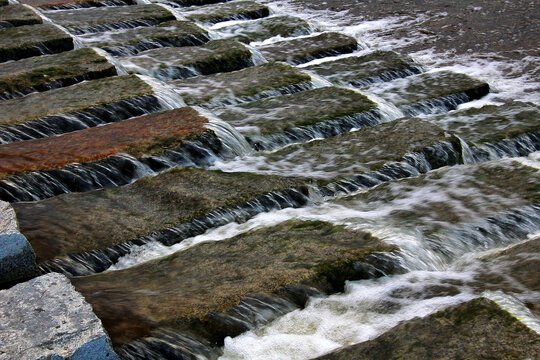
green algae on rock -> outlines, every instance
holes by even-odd
[[[249,48],[238,42],[230,40],[213,40],[202,46],[176,47],[170,48],[162,48],[145,51],[133,57],[125,58],[135,66],[129,69],[134,72],[146,73],[161,78],[167,79],[184,78],[201,74],[206,75],[221,72],[225,72],[237,70],[252,65],[252,54]]]
[[[94,49],[88,48],[83,48],[77,50],[69,51],[58,54],[35,57],[0,64],[0,98],[20,95],[24,95],[31,92],[48,90],[52,88],[63,87],[86,80],[91,80],[109,76],[113,76],[117,74],[115,66],[109,62],[105,57],[97,53]]]
[[[52,54],[74,49],[73,37],[56,26],[47,24],[38,24],[36,25],[30,25],[0,29],[0,62],[4,62],[10,60],[16,60],[24,58],[46,54]]]
[[[88,277],[74,279],[75,286],[92,305],[116,344],[127,343],[135,337],[148,336],[153,328],[168,327],[209,337],[211,341],[222,342],[224,337],[238,335],[238,327],[220,323],[220,315],[237,306],[244,297],[256,295],[286,294],[287,287],[306,287],[329,293],[343,290],[344,280],[360,279],[369,277],[359,264],[374,253],[391,251],[395,249],[367,233],[324,222],[292,220],[278,225],[248,232],[223,241],[202,243],[164,258],[151,261],[129,269],[103,273]]]
[[[319,360],[343,360],[355,358],[384,360],[395,359],[406,360],[434,358],[439,359],[484,359],[488,358],[507,359],[533,358],[540,353],[540,336],[494,302],[485,298],[478,298],[465,303],[453,306],[424,318],[418,318],[404,322],[376,338],[365,342],[347,347],[317,358]]]
[[[281,16],[274,16],[257,20],[226,26],[217,30],[226,38],[246,43],[265,40],[269,38],[278,36],[283,37],[290,37],[308,35],[312,32],[311,26],[305,20],[292,16],[285,15]]]
[[[395,79],[413,75],[421,72],[421,66],[408,57],[404,57],[392,51],[382,51],[378,50],[366,55],[345,57],[338,59],[304,67],[305,70],[312,71],[326,79],[337,85],[351,85],[357,87],[364,87],[377,82],[389,81]]]
[[[3,8],[0,11],[0,29],[4,23],[5,27],[29,25],[40,24],[43,22],[42,19],[37,12],[33,11],[30,7],[18,4],[1,7]]]
[[[316,36],[306,37],[283,41],[257,47],[257,48],[268,61],[283,61],[292,64],[299,64],[307,62],[311,60],[328,56],[341,54],[350,53],[358,49],[359,45],[353,37],[339,33],[331,32],[327,32]]]
[[[244,99],[249,99],[259,94],[263,98],[265,93],[271,93],[283,91],[292,91],[294,87],[304,88],[309,86],[311,79],[309,75],[294,67],[284,63],[266,63],[261,65],[251,67],[237,71],[226,73],[222,73],[205,76],[200,76],[182,80],[173,81],[169,82],[182,97],[188,105],[219,104],[222,102],[230,102],[234,103],[235,99],[240,102]]]
[[[238,1],[207,5],[203,6],[184,9],[182,13],[187,19],[203,23],[209,23],[211,24],[231,20],[254,19],[262,18],[268,16],[270,12],[268,7],[253,1],[244,0],[242,1]]]

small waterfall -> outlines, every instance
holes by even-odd
[[[105,57],[107,60],[109,62],[115,66],[117,73],[117,75],[128,75],[128,72],[120,62],[108,53],[102,49],[100,48],[92,47],[93,50],[101,56]]]
[[[78,35],[93,33],[98,33],[140,27],[146,27],[155,26],[161,23],[163,20],[155,19],[146,19],[144,20],[128,20],[105,24],[99,24],[83,25],[71,26],[67,29],[71,34]]]
[[[182,98],[171,88],[166,84],[156,79],[147,76],[141,75],[136,75],[150,85],[162,106],[163,110],[180,108],[181,107],[185,107],[186,105]]]
[[[525,134],[512,139],[507,139],[491,144],[483,144],[477,145],[471,148],[471,154],[474,162],[481,162],[509,157],[515,157],[526,156],[529,154],[540,150],[540,132],[536,132],[529,134]]]
[[[64,27],[54,22],[41,11],[28,5],[23,5],[28,8],[34,12],[42,18],[43,22],[43,24],[47,24],[55,26],[63,32],[69,35],[73,40],[74,49],[78,49],[84,47],[79,37],[71,33]],[[53,53],[50,51],[46,51],[48,52],[44,52],[41,54],[46,54]]]
[[[415,63],[408,67],[394,69],[383,72],[375,76],[369,77],[359,80],[354,80],[348,83],[348,85],[360,88],[367,87],[374,84],[383,82],[387,82],[398,79],[422,73],[424,70],[422,66]]]
[[[406,116],[414,117],[423,114],[438,114],[446,112],[457,109],[458,106],[464,103],[475,100],[469,96],[465,93],[458,93],[450,95],[426,100],[413,104],[402,106],[401,109]]]
[[[66,4],[48,5],[42,11],[46,12],[60,10],[73,10],[86,8],[99,7],[106,7],[127,6],[132,4],[121,0],[95,0],[97,1],[91,0],[87,0],[89,1],[84,1]]]

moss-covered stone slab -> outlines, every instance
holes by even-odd
[[[334,87],[324,87],[311,90],[299,92],[293,94],[264,99],[248,103],[215,110],[218,117],[236,127],[240,131],[248,135],[268,135],[282,132],[297,127],[304,127],[327,121],[351,116],[376,109],[376,104],[360,93],[349,89]]]
[[[60,167],[75,162],[86,162],[99,160],[120,152],[129,154],[135,157],[139,157],[145,154],[160,152],[178,147],[186,140],[193,140],[201,136],[203,132],[208,131],[204,126],[208,121],[195,110],[187,107],[148,115],[120,122],[69,133],[63,135],[28,141],[8,144],[0,146],[0,178],[9,174],[28,171],[36,171]]]
[[[300,144],[294,144],[273,152],[261,152],[221,165],[232,172],[236,168],[248,168],[255,172],[279,175],[297,175],[330,180],[364,173],[381,169],[387,163],[400,161],[410,152],[422,153],[426,148],[436,145],[445,141],[459,141],[448,136],[442,128],[423,120],[410,118],[406,118],[389,122],[324,139]]]
[[[0,102],[0,126],[20,124],[53,115],[79,112],[91,107],[114,103],[123,100],[153,94],[153,90],[150,85],[135,75],[125,75],[80,83],[72,86],[39,93],[34,93],[24,97]]]
[[[47,16],[55,23],[64,27],[69,31],[74,34],[92,33],[110,30],[132,28],[142,26],[153,26],[166,21],[176,20],[174,15],[164,7],[154,4],[147,5],[123,6],[60,11],[48,13]]]
[[[294,90],[309,87],[311,82],[311,77],[297,68],[284,63],[267,63],[233,72],[194,77],[188,79],[169,82],[182,97],[188,105],[199,105],[206,104],[210,106],[229,103],[242,102],[246,100],[251,100],[258,96],[265,97],[272,95],[278,95],[282,92],[294,92]]]
[[[485,298],[479,298],[465,303],[453,306],[424,318],[419,318],[404,322],[373,340],[351,346],[317,358],[319,360],[346,360],[355,358],[385,360],[390,359],[484,359],[488,358],[499,359],[511,359],[534,358],[540,353],[540,336],[494,302]]]
[[[53,25],[43,24],[38,24],[0,29],[0,62],[11,60],[16,60],[24,58],[46,54],[52,54],[74,49],[73,39],[70,35]]]
[[[253,1],[235,1],[233,2],[229,2],[196,7],[189,9],[185,9],[182,13],[187,19],[203,23],[209,23],[211,24],[231,20],[254,19],[262,18],[268,16],[270,12],[268,7]]]
[[[75,286],[93,306],[94,311],[103,322],[114,343],[118,345],[149,334],[155,328],[163,326],[210,336],[211,340],[221,342],[225,336],[238,334],[238,327],[220,323],[220,314],[225,314],[249,295],[264,295],[282,292],[288,287],[313,287],[328,293],[343,290],[344,280],[364,278],[368,275],[359,264],[375,252],[387,252],[395,249],[367,233],[318,221],[305,221],[291,220],[275,226],[249,232],[227,240],[199,244],[168,257],[146,263],[129,269],[104,273],[89,277],[74,279]]]
[[[93,46],[101,48],[114,56],[135,54],[145,50],[162,47],[169,47],[192,46],[201,45],[209,40],[209,36],[207,30],[191,22],[174,20],[165,22],[153,27],[142,27],[115,32],[108,32],[97,38],[93,34],[81,36],[81,39],[86,46]]]
[[[8,98],[25,95],[32,92],[49,90],[55,88],[71,85],[86,80],[91,80],[109,76],[113,76],[117,74],[115,66],[109,62],[106,58],[91,48],[83,48],[77,50],[65,52],[59,54],[34,57],[0,64],[0,98]]]
[[[0,11],[0,28],[4,27],[8,27],[39,24],[43,22],[41,17],[33,10],[29,7],[19,4],[14,5],[10,5],[2,7]]]
[[[282,61],[294,64],[299,64],[307,62],[311,60],[328,56],[336,55],[353,52],[359,48],[357,41],[352,37],[340,33],[328,32],[316,36],[283,41],[267,45],[261,46],[257,48],[268,61]]]
[[[388,81],[413,75],[421,72],[421,66],[408,57],[405,57],[391,51],[376,51],[366,55],[346,57],[331,61],[305,67],[303,69],[313,72],[337,85],[351,85],[357,87],[364,87],[374,83]]]
[[[197,46],[166,48],[162,48],[145,51],[134,57],[125,58],[128,61],[135,66],[129,66],[129,71],[147,74],[164,79],[174,79],[185,78],[200,75],[205,75],[242,69],[253,64],[251,51],[241,43],[230,40],[213,40],[202,46]]]
[[[189,222],[218,208],[240,204],[266,193],[302,185],[303,181],[298,179],[243,173],[227,173],[189,168],[172,170],[153,177],[145,177],[129,185],[83,193],[72,193],[33,203],[18,203],[14,205],[21,232],[27,237],[35,250],[39,261],[48,260],[58,256],[104,248],[143,236],[184,223]]]
[[[474,79],[464,74],[447,71],[438,71],[411,76],[403,79],[398,79],[390,82],[378,84],[369,87],[369,91],[372,92],[400,108],[408,115],[414,115],[420,113],[430,113],[456,109],[454,108],[463,103],[481,98],[489,93],[489,85],[482,81]]]
[[[227,26],[223,27],[218,30],[223,37],[246,43],[257,41],[262,41],[269,38],[278,36],[283,37],[292,37],[305,35],[309,35],[313,30],[311,26],[304,20],[297,17],[285,15],[279,15],[252,21]]]
[[[127,0],[20,0],[20,3],[28,5],[39,8],[42,8],[50,10],[60,10],[64,9],[85,8],[93,7],[114,6],[135,5],[137,1]]]

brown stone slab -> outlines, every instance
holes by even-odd
[[[151,152],[160,151],[178,146],[182,141],[194,139],[201,135],[206,130],[203,126],[209,121],[200,115],[196,110],[187,107],[130,119],[125,121],[68,133],[63,135],[28,141],[8,144],[0,146],[0,176],[12,173],[41,170],[60,167],[75,162],[85,162],[98,160],[120,152],[127,153],[135,157]]]
[[[41,24],[43,21],[41,17],[33,10],[29,7],[24,5],[17,4],[15,5],[11,5],[5,6],[0,9],[0,28],[5,27],[19,26],[28,25]]]

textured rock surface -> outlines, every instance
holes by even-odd
[[[58,359],[88,360],[119,359],[111,348],[109,338],[96,315],[92,312],[92,308],[74,288],[65,276],[58,274],[48,274],[0,292],[0,302],[2,306],[0,310],[0,359],[14,359],[29,360],[49,358]]]
[[[36,264],[34,251],[24,236],[18,233],[10,233],[12,234],[0,235],[0,284],[30,278],[39,274],[39,271]]]
[[[3,235],[18,232],[18,226],[15,212],[12,207],[8,202],[0,201],[0,235]]]
[[[348,347],[318,358],[320,360],[346,360],[355,358],[385,360],[390,359],[479,359],[513,359],[536,358],[540,352],[540,336],[519,321],[492,301],[484,298],[479,298],[460,305],[453,306],[422,319],[415,319],[402,323],[375,339]]]
[[[186,9],[184,15],[190,20],[206,23],[216,23],[230,20],[255,19],[265,17],[269,15],[269,11],[268,7],[253,1],[235,1],[235,2],[215,4],[191,8],[193,9]]]
[[[288,37],[307,35],[312,32],[312,27],[304,20],[297,17],[289,16],[273,16],[267,18],[236,24],[220,28],[219,32],[226,38],[247,43],[264,40],[275,36]]]
[[[16,26],[30,25],[37,24],[41,24],[42,20],[40,16],[34,11],[30,8],[26,6],[22,5],[9,5],[4,7],[0,11],[0,29],[4,25],[5,27]]]

